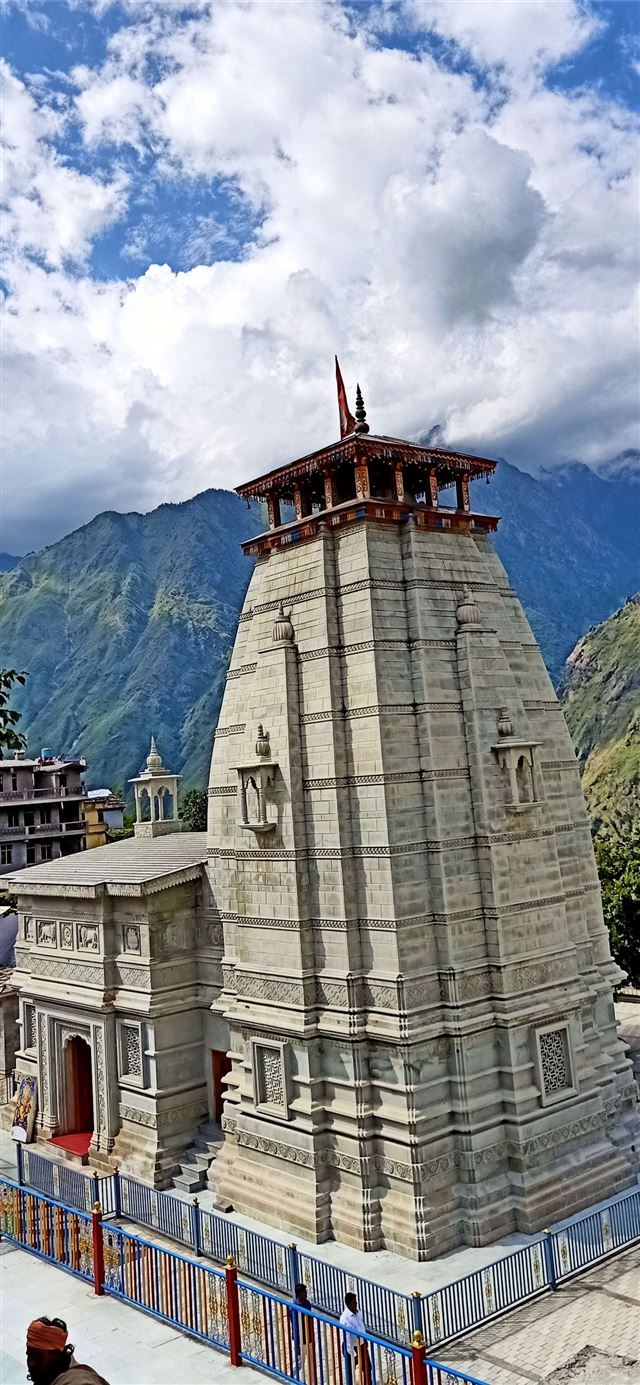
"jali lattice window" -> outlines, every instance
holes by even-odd
[[[258,1107],[263,1107],[288,1119],[288,1105],[284,1056],[284,1045],[270,1045],[254,1042],[254,1053],[255,1100]]]
[[[124,1024],[121,1031],[121,1043],[122,1069],[123,1075],[140,1079],[142,1075],[142,1062],[140,1032],[138,1026]]]
[[[566,1026],[541,1032],[538,1036],[540,1071],[544,1093],[548,1097],[565,1091],[573,1086],[568,1043],[568,1035]]]

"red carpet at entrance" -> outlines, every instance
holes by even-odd
[[[89,1150],[93,1132],[80,1132],[54,1137],[50,1139],[50,1143],[70,1153],[77,1155],[86,1155]]]

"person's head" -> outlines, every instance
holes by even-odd
[[[307,1288],[306,1284],[296,1284],[296,1303],[308,1303],[307,1294]]]
[[[66,1323],[58,1318],[50,1319],[44,1316],[31,1322],[27,1330],[26,1351],[28,1375],[35,1385],[48,1385],[68,1369],[73,1350],[73,1346],[67,1342],[68,1335]]]
[[[357,1310],[357,1302],[356,1295],[352,1292],[348,1292],[345,1296],[345,1305],[348,1310],[355,1313]]]

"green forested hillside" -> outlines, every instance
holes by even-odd
[[[30,555],[0,578],[0,644],[3,664],[28,670],[26,688],[14,700],[22,712],[22,726],[32,752],[47,744],[57,751],[79,750],[88,760],[88,785],[120,784],[138,771],[154,731],[166,762],[182,771],[186,782],[206,782],[213,727],[218,714],[225,673],[251,565],[240,550],[240,542],[263,526],[259,510],[249,511],[232,492],[210,490],[181,505],[164,505],[147,515],[106,512],[43,552]]]
[[[607,620],[591,630],[578,643],[567,661],[563,692],[564,710],[583,768],[583,785],[595,833],[623,838],[640,825],[640,597],[636,596]]]

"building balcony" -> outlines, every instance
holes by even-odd
[[[41,824],[36,824],[21,830],[29,837],[36,835],[50,835],[59,836],[66,833],[84,830],[85,825],[83,820],[75,820],[66,822],[56,822]]]
[[[41,801],[57,801],[70,798],[85,799],[85,791],[82,785],[77,787],[66,787],[39,789],[29,789],[5,791],[0,791],[0,805],[6,802],[14,804],[36,800]]]

